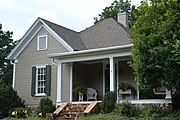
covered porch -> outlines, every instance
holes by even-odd
[[[96,90],[97,92],[97,100],[102,100],[104,94],[109,91],[115,91],[117,94],[117,101],[122,100],[134,99],[138,99],[138,93],[139,93],[137,89],[136,82],[135,82],[133,73],[129,65],[128,66],[128,61],[131,59],[130,56],[126,56],[128,57],[123,57],[113,58],[114,65],[113,76],[113,82],[111,85],[110,76],[112,71],[110,71],[110,60],[106,59],[96,60],[89,61],[77,62],[72,63],[73,65],[73,69],[72,74],[73,74],[72,78],[73,84],[72,82],[73,88],[73,90],[75,86],[82,85],[88,88],[92,88]],[[125,93],[125,91],[121,92],[119,90],[119,86],[122,82],[130,85],[134,88],[128,93]],[[78,101],[78,96],[73,93],[73,97],[72,101]],[[85,102],[87,99],[85,94],[84,99]],[[110,88],[110,86],[112,87],[114,88]]]
[[[128,62],[131,58],[131,54],[130,50],[132,45],[123,45],[125,46],[121,46],[106,48],[95,49],[89,50],[78,51],[63,53],[54,53],[48,56],[53,59],[52,60],[53,64],[57,65],[57,92],[56,105],[60,105],[63,102],[69,102],[78,101],[78,96],[73,93],[73,89],[74,87],[79,85],[83,85],[88,88],[92,88],[96,90],[97,92],[97,100],[100,101],[102,100],[104,94],[109,91],[115,91],[117,94],[117,102],[119,103],[125,100],[131,101],[135,101],[135,103],[138,103],[144,101],[142,100],[139,101],[139,91],[136,84],[131,67],[128,64]],[[128,90],[120,90],[118,86],[122,83],[128,84],[134,89]],[[87,97],[83,97],[83,101],[87,101]],[[169,102],[171,101],[167,101],[165,102]]]

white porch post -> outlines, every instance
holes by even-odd
[[[117,91],[117,102],[119,102],[119,90],[118,92],[119,86],[119,71],[118,73],[119,69],[119,62],[117,60],[116,65],[116,67],[117,71],[116,69],[117,80],[116,78],[117,84],[117,89],[116,87]]]
[[[62,63],[60,63],[58,64],[57,73],[57,93],[56,106],[60,105],[60,104],[62,101],[62,89],[61,91],[62,87],[61,88],[62,80]]]
[[[73,89],[72,91],[73,87],[73,63],[70,63],[70,102],[72,102],[72,95]]]
[[[114,58],[112,57],[108,58],[110,59],[110,91],[114,91],[115,89],[115,71]]]
[[[137,98],[139,101],[139,82],[137,81],[136,85],[137,85],[136,89],[137,87]]]

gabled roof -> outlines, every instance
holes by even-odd
[[[53,23],[41,18],[51,29],[55,32],[64,40],[75,50],[86,49],[86,48],[81,38],[79,33],[70,29],[64,27],[57,24]]]
[[[129,39],[129,28],[124,27],[123,25],[117,22],[113,19],[111,18],[103,20],[92,26],[80,32],[77,32],[61,26],[43,19],[41,18],[46,24],[60,36],[75,50],[84,50],[101,48],[117,46],[131,44],[130,40]]]
[[[7,59],[15,59],[19,55],[32,39],[35,34],[39,31],[41,27],[43,27],[53,35],[62,45],[70,51],[74,51],[85,50],[102,48],[118,46],[127,45],[131,44],[131,43],[129,39],[129,29],[124,27],[123,25],[117,22],[113,19],[111,18],[103,20],[92,26],[80,32],[77,32],[59,25],[46,20],[41,18],[38,18],[25,34],[18,44],[11,52],[7,57]]]
[[[83,41],[86,46],[87,49],[92,49],[103,48],[117,46],[125,45],[130,44],[128,29],[129,28],[126,28],[122,25],[114,20],[115,19],[110,18],[109,19],[105,19],[104,21],[99,22],[93,26],[81,32],[80,31],[80,35]]]

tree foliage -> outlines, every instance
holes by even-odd
[[[109,6],[104,8],[102,13],[97,16],[99,17],[94,17],[95,22],[93,23],[96,23],[105,19],[110,18],[115,18],[113,19],[117,20],[117,15],[120,11],[120,13],[125,12],[127,12],[129,16],[129,22],[130,20],[129,24],[130,26],[134,23],[135,19],[135,18],[134,14],[130,14],[132,13],[130,12],[135,10],[135,6],[132,6],[131,8],[131,2],[130,0],[126,0],[124,3],[123,0],[118,1],[116,0]]]
[[[131,66],[132,66],[134,70],[136,75],[136,79],[139,83],[141,89],[163,86],[169,89],[176,88],[180,86],[180,48],[180,2],[176,0],[152,0],[149,4],[147,2],[143,2],[137,11],[138,17],[135,23],[132,28],[131,32],[131,36],[133,45],[132,52],[132,56],[133,58]]]
[[[8,86],[4,84],[0,84],[0,118],[2,117],[6,117],[8,116],[8,112],[13,109],[19,107],[24,107],[24,101],[18,96],[16,90],[15,92],[11,86]]]
[[[12,36],[13,33],[9,31],[3,31],[2,28],[2,24],[0,24],[0,83],[5,83],[7,85],[11,85],[12,81],[12,65],[11,65],[9,60],[5,59],[15,45],[17,43],[13,41]]]

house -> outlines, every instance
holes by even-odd
[[[102,100],[103,95],[108,91],[118,91],[118,86],[120,82],[127,82],[133,86],[135,90],[134,95],[130,92],[126,93],[132,96],[130,97],[137,102],[143,102],[139,100],[139,92],[136,86],[132,70],[127,63],[131,58],[131,49],[132,45],[129,39],[129,30],[127,20],[127,13],[118,13],[118,22],[111,18],[102,21],[80,32],[77,32],[51,22],[41,18],[38,18],[25,34],[17,45],[7,57],[13,65],[13,87],[21,98],[25,100],[26,106],[37,106],[40,100],[44,97],[48,96],[57,106],[63,102],[74,101],[78,100],[73,93],[73,87],[76,85],[82,84],[88,87],[96,89],[98,95],[97,99]],[[124,96],[128,98],[128,95]]]

